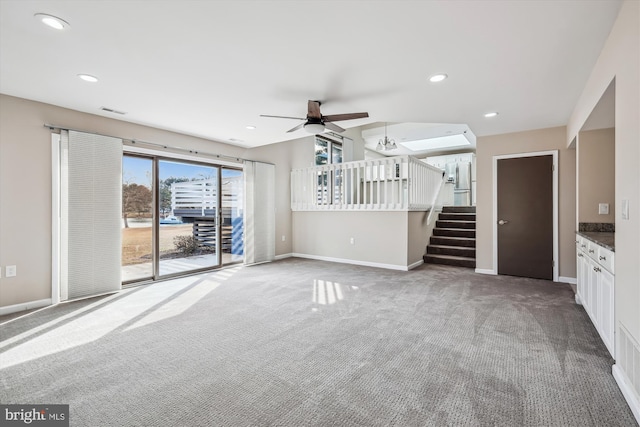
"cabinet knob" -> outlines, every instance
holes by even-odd
[[[606,260],[606,257],[604,256],[599,256],[599,260]]]
[[[594,253],[596,251],[592,249],[588,249],[590,250],[587,252],[592,253]]]
[[[586,247],[586,244],[581,244],[581,247],[584,248]]]
[[[593,270],[596,272],[600,272],[601,270],[601,269],[597,267],[593,267]]]
[[[583,257],[583,254],[582,253],[578,253],[578,257]]]

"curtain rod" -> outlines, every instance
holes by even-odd
[[[52,130],[62,130],[73,131],[108,137],[121,139],[125,145],[131,146],[146,145],[191,154],[209,156],[220,159],[224,159],[237,162],[249,161],[259,163],[274,165],[273,163],[248,159],[236,156],[232,156],[208,152],[163,144],[150,142],[142,140],[128,138],[124,138],[111,135],[107,135],[99,133],[59,126],[46,123],[42,125]]]

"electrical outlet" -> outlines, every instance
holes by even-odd
[[[350,244],[352,244],[352,246],[355,242],[355,240],[352,236],[350,239]]]
[[[10,265],[12,266],[6,266],[6,277],[15,277],[17,274],[17,269],[15,265]]]
[[[284,236],[283,234],[281,239],[283,243],[284,241],[285,243],[286,239],[285,234]]]

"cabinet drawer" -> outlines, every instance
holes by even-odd
[[[599,262],[598,257],[599,250],[601,247],[597,244],[593,242],[589,241],[586,241],[587,245],[586,252],[588,256],[592,259],[597,262]]]
[[[597,261],[603,267],[611,273],[614,274],[614,252],[611,251],[603,247],[599,246],[597,251],[598,257]]]
[[[580,236],[577,236],[576,241],[576,245],[577,249],[581,250],[586,253],[587,252],[588,240]]]

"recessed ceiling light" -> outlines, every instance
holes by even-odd
[[[256,128],[257,127],[252,125],[248,125],[247,124],[246,129],[251,130],[255,130]]]
[[[435,82],[440,82],[444,80],[448,77],[447,74],[435,74],[429,78],[430,82],[437,83]]]
[[[78,74],[77,76],[81,79],[88,82],[92,82],[93,83],[98,82],[98,78],[94,76],[86,74]]]
[[[485,113],[484,116],[486,118],[490,118],[494,117],[498,115],[498,112],[487,112],[489,113]]]
[[[70,26],[70,24],[64,20],[55,16],[47,14],[42,13],[38,13],[33,16],[44,24],[50,27],[58,30],[62,30]]]

